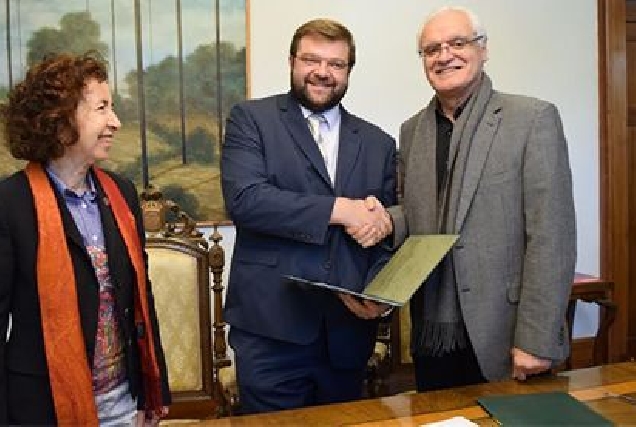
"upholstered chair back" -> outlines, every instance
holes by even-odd
[[[147,243],[147,250],[149,258],[149,273],[155,299],[155,305],[160,326],[161,336],[166,355],[170,388],[172,392],[203,391],[205,382],[212,379],[210,351],[211,347],[210,298],[209,268],[207,258],[207,250],[194,243],[172,239],[150,237]]]
[[[149,273],[168,373],[173,402],[170,409],[169,418],[200,419],[216,417],[230,412],[219,379],[219,369],[231,365],[227,355],[225,324],[222,319],[222,287],[221,279],[224,263],[224,252],[220,245],[221,237],[215,227],[209,241],[204,238],[196,223],[173,202],[165,200],[159,191],[150,189],[142,193],[142,209],[146,231],[146,245]]]

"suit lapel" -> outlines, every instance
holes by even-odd
[[[501,104],[493,102],[489,105],[484,117],[471,141],[471,145],[461,188],[455,226],[456,231],[461,230],[464,221],[475,194],[487,158],[501,119]]]
[[[328,174],[324,160],[317,145],[312,136],[307,123],[298,105],[291,95],[287,94],[278,98],[278,104],[281,115],[281,121],[287,129],[291,137],[294,142],[308,159],[322,179],[331,187],[331,181]]]
[[[62,221],[65,233],[67,238],[74,244],[80,247],[85,249],[85,245],[82,237],[76,225],[74,220],[67,207],[65,203],[61,205],[61,213]]]
[[[356,164],[361,147],[361,143],[359,131],[359,127],[355,124],[352,118],[345,109],[341,107],[341,119],[339,139],[338,160],[335,183],[335,195],[342,195]]]

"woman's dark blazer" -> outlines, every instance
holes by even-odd
[[[12,325],[8,340],[0,339],[0,424],[54,424],[56,420],[48,375],[40,313],[36,273],[38,237],[34,202],[25,173],[20,171],[0,182],[0,337],[6,337],[10,314]],[[132,396],[137,396],[140,408],[144,400],[141,384],[141,369],[135,332],[133,294],[136,282],[135,273],[109,203],[99,182],[95,180],[111,279],[116,291],[116,310],[124,341],[127,375]],[[99,286],[91,261],[75,223],[60,194],[56,192],[69,252],[72,260],[76,283],[79,311],[88,361],[92,366],[98,317]],[[163,400],[166,405],[170,402],[166,368],[151,290],[148,285],[148,298],[157,359],[162,377]],[[135,188],[131,181],[109,173],[121,191],[136,220],[136,224],[142,243],[145,239],[140,207]]]

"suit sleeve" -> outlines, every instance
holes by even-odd
[[[572,189],[572,181],[567,146],[558,110],[552,104],[542,104],[536,114],[527,142],[523,170],[523,195],[526,235],[526,249],[524,257],[521,287],[514,342],[515,346],[538,357],[555,359],[557,342],[562,345],[565,338],[564,327],[565,313],[573,279],[576,259],[576,237],[575,214]]]
[[[13,252],[9,232],[9,228],[5,216],[6,209],[0,209],[0,424],[7,424],[7,409],[8,389],[6,373],[6,337],[8,329],[10,300],[13,286]]]
[[[397,176],[396,166],[397,164],[396,159],[397,157],[395,145],[395,141],[391,139],[385,161],[385,165],[383,171],[383,180],[382,195],[380,200],[384,206],[394,206],[397,202],[396,184]],[[392,255],[391,244],[392,236],[388,236],[383,243],[377,244],[373,247],[373,262],[367,274],[365,284],[368,284],[388,261]]]
[[[296,192],[278,187],[269,179],[265,152],[267,142],[262,135],[251,110],[243,104],[237,104],[231,111],[227,121],[221,161],[222,187],[227,212],[236,225],[257,233],[316,244],[325,244],[330,218],[335,198],[331,196]]]

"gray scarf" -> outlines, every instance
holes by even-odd
[[[436,187],[436,144],[435,100],[433,100],[421,118],[415,133],[425,134],[425,144],[411,147],[411,151],[420,150],[419,156],[414,156],[412,152],[409,157],[424,159],[424,164],[412,165],[406,170],[413,170],[414,166],[425,170],[415,174],[425,179],[417,180],[417,188],[405,189],[407,199],[410,191],[424,201],[423,205],[432,207],[414,215],[419,219],[414,227],[409,226],[410,233],[425,234],[460,234],[456,222],[456,218],[466,165],[473,138],[482,119],[492,93],[492,85],[490,79],[484,74],[479,87],[469,100],[453,128],[447,166],[439,196]],[[453,350],[465,348],[468,342],[459,304],[452,256],[445,257],[419,290],[411,302],[411,317],[413,328],[411,349],[414,354],[437,356]]]

